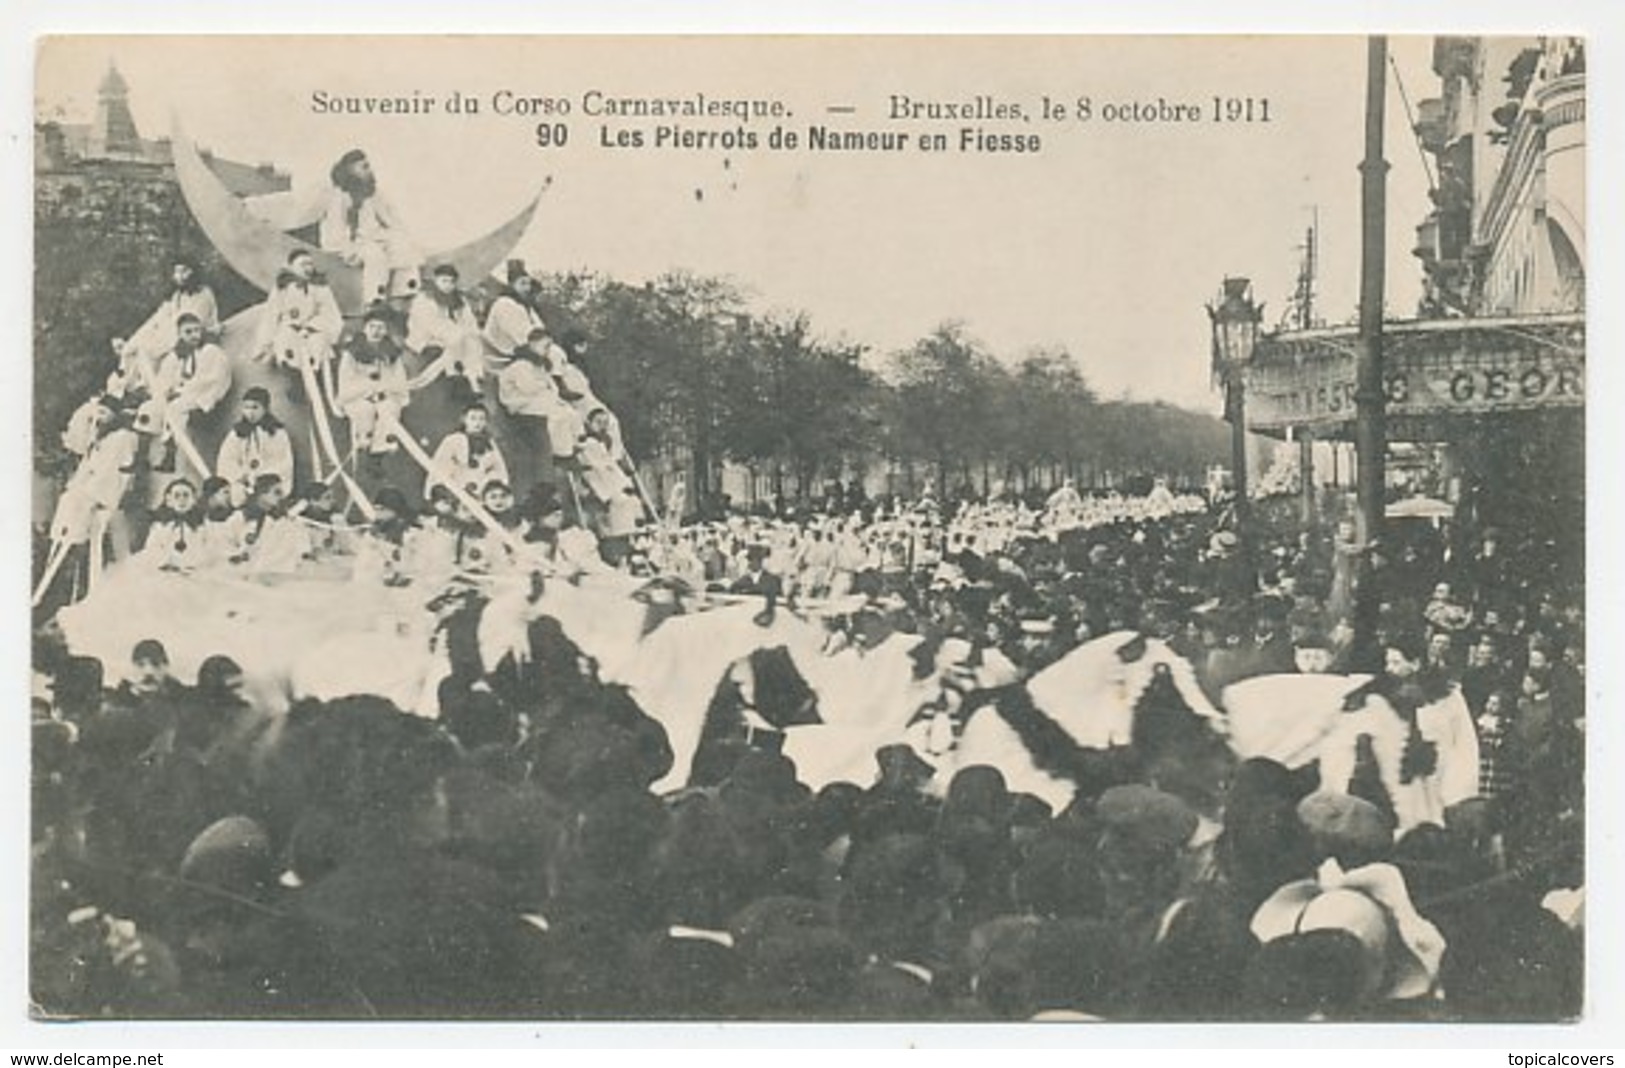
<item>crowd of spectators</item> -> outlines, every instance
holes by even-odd
[[[1012,789],[996,767],[968,766],[933,793],[930,766],[904,744],[878,750],[871,780],[808,788],[789,759],[747,731],[702,785],[653,793],[674,760],[667,732],[546,618],[531,627],[531,662],[491,674],[456,657],[435,720],[407,714],[372,696],[299,704],[275,716],[243,698],[241,666],[211,657],[191,684],[173,678],[161,642],[142,642],[126,666],[76,657],[46,626],[36,635],[31,990],[37,1013],[69,1016],[1020,1020],[1561,1020],[1579,1013],[1582,981],[1584,648],[1582,589],[1565,585],[1554,547],[1524,543],[1510,527],[1445,543],[1428,524],[1398,524],[1371,560],[1385,647],[1423,650],[1427,685],[1461,692],[1480,735],[1480,795],[1397,837],[1379,798],[1327,788],[1315,771],[1257,759],[1226,763],[1211,781],[1153,768],[1142,739],[1072,768],[1076,797],[1061,810]],[[703,586],[855,602],[828,621],[857,642],[896,632],[998,651],[1026,678],[1093,636],[1135,629],[1177,649],[1216,701],[1228,682],[1305,666],[1352,670],[1349,615],[1355,571],[1348,530],[1331,515],[1306,531],[1264,506],[1243,542],[1204,510],[1176,508],[1056,525],[1010,503],[943,508],[929,502],[904,514],[723,521],[687,532]],[[850,535],[866,551],[839,568],[806,546]],[[639,545],[645,556],[673,552],[655,538]],[[738,583],[774,573],[777,590]]]

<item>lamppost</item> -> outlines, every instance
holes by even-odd
[[[1372,571],[1371,544],[1381,538],[1385,515],[1386,457],[1386,398],[1384,377],[1383,314],[1385,276],[1386,176],[1389,166],[1383,155],[1387,54],[1386,37],[1374,36],[1368,39],[1365,154],[1360,166],[1362,237],[1356,400],[1356,448],[1361,554],[1355,589],[1354,638],[1355,667],[1359,670],[1381,670],[1382,654],[1377,638],[1381,597]]]
[[[1250,279],[1242,277],[1225,278],[1218,303],[1207,307],[1212,329],[1212,365],[1215,379],[1222,383],[1225,390],[1225,417],[1232,427],[1232,477],[1235,495],[1236,533],[1244,555],[1248,552],[1247,534],[1250,524],[1247,471],[1244,372],[1252,358],[1258,339],[1264,306],[1253,304]]]

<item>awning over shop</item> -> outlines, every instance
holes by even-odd
[[[1396,425],[1414,428],[1406,436],[1423,436],[1414,429],[1436,424],[1442,427],[1459,418],[1525,411],[1584,407],[1585,322],[1582,314],[1487,319],[1427,320],[1384,324],[1386,411]],[[1354,423],[1358,338],[1355,326],[1272,334],[1261,339],[1244,375],[1249,429],[1280,436],[1290,428],[1306,428],[1321,436],[1339,436]]]

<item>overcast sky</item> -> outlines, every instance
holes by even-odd
[[[1291,291],[1304,230],[1318,206],[1322,246],[1319,310],[1334,322],[1354,315],[1359,261],[1359,186],[1366,50],[1363,37],[791,39],[447,39],[82,39],[41,49],[36,104],[42,113],[84,120],[109,60],[125,74],[142,134],[164,135],[175,113],[199,142],[232,159],[276,162],[302,182],[318,180],[346,147],[367,149],[390,196],[427,249],[452,246],[492,227],[546,186],[541,212],[518,251],[538,270],[592,269],[635,282],[676,267],[735,278],[758,310],[805,309],[820,331],[890,351],[955,317],[1003,357],[1037,346],[1066,346],[1099,390],[1216,410],[1207,372],[1209,330],[1202,307],[1227,273],[1250,274],[1273,324]],[[1037,156],[895,153],[886,155],[602,149],[597,120],[581,114],[582,94],[595,88],[614,96],[705,93],[780,99],[794,112],[787,128],[902,129],[884,120],[890,94],[949,101],[985,94],[1036,113],[1039,96],[1093,98],[1094,121],[981,126],[1043,136]],[[568,148],[537,149],[530,119],[494,115],[363,118],[312,114],[311,94],[447,96],[456,89],[487,101],[502,89],[571,99]],[[1391,315],[1410,316],[1419,291],[1413,229],[1426,210],[1426,179],[1391,75],[1386,139],[1389,163],[1388,304]],[[1211,110],[1213,95],[1269,100],[1269,124],[1106,123],[1100,115],[1108,102],[1191,102]],[[1427,38],[1394,38],[1390,46],[1413,102],[1438,93]],[[826,115],[828,105],[853,105],[856,115]],[[731,121],[683,124],[732,129]]]

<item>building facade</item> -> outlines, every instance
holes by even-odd
[[[1416,133],[1438,168],[1433,210],[1419,227],[1416,253],[1423,265],[1426,291],[1420,311],[1424,317],[1461,315],[1495,317],[1582,312],[1585,306],[1585,48],[1579,38],[1488,38],[1442,37],[1435,42],[1433,68],[1441,81],[1441,96],[1421,102]]]
[[[1432,65],[1441,82],[1439,96],[1421,101],[1414,131],[1430,162],[1432,208],[1417,228],[1416,255],[1423,271],[1424,292],[1414,319],[1383,324],[1383,369],[1391,497],[1423,492],[1445,498],[1468,526],[1484,526],[1503,518],[1548,524],[1551,536],[1579,549],[1584,534],[1585,278],[1585,48],[1577,37],[1437,38]],[[1353,440],[1359,337],[1354,327],[1280,331],[1262,338],[1244,375],[1249,428],[1278,437],[1308,436],[1333,443]]]

